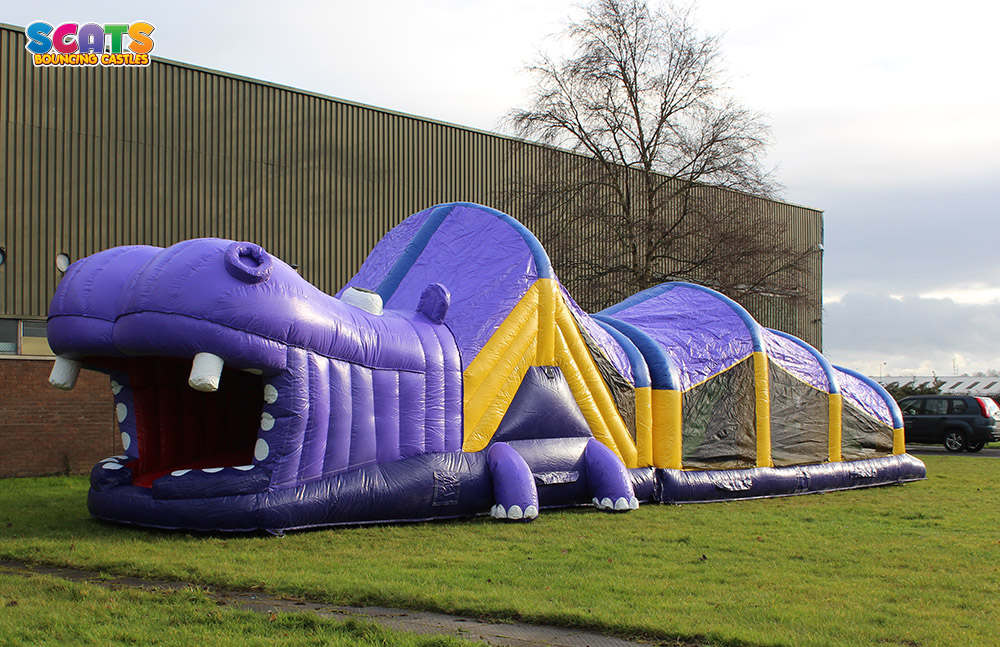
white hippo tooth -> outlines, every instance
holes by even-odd
[[[635,510],[639,508],[639,503],[638,498],[634,496],[630,498],[629,503],[629,509],[631,510]]]
[[[615,511],[627,511],[630,509],[629,505],[629,501],[624,497],[620,497],[615,501],[614,508]]]
[[[538,514],[538,510],[536,506],[530,504],[524,511],[524,519],[532,519],[537,518]]]
[[[517,505],[512,505],[507,511],[507,518],[515,520],[519,520],[523,517],[523,513],[521,507]]]
[[[205,352],[200,352],[194,357],[188,383],[193,389],[204,392],[214,392],[218,390],[224,362],[220,356]]]
[[[49,379],[49,383],[54,387],[65,390],[71,390],[75,385],[80,371],[81,365],[79,362],[63,356],[57,356],[54,363]]]

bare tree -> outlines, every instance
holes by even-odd
[[[638,291],[668,280],[690,280],[707,284],[740,301],[752,294],[806,298],[802,285],[812,250],[795,249],[774,218],[766,215],[761,197],[772,197],[779,188],[760,160],[769,143],[769,130],[761,115],[739,105],[720,87],[719,38],[699,35],[686,9],[651,10],[644,0],[592,0],[583,18],[568,25],[563,36],[575,51],[560,59],[544,56],[530,69],[537,81],[530,107],[509,113],[509,125],[518,136],[579,153],[571,156],[553,149],[541,165],[547,172],[521,176],[511,185],[506,202],[531,217],[563,276],[587,309],[598,309]]]

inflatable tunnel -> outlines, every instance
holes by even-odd
[[[509,215],[470,203],[449,203],[406,218],[377,244],[353,279],[333,297],[316,289],[290,267],[253,243],[199,238],[164,248],[140,246],[114,248],[74,262],[58,287],[49,311],[49,343],[58,355],[49,382],[71,389],[81,368],[108,373],[125,454],[101,461],[92,471],[88,505],[95,518],[155,527],[230,531],[283,530],[329,525],[450,518],[488,513],[501,520],[531,520],[545,507],[590,504],[601,510],[625,512],[645,501],[679,502],[775,496],[905,482],[925,477],[924,464],[905,454],[900,411],[882,387],[857,373],[830,365],[814,348],[784,333],[763,328],[739,305],[713,290],[686,283],[662,284],[592,316],[582,311],[559,282],[539,241]]]

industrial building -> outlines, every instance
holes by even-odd
[[[118,453],[110,390],[103,375],[84,375],[73,392],[58,392],[46,384],[52,358],[45,335],[48,303],[63,273],[72,261],[109,247],[136,244],[167,246],[184,239],[211,236],[253,241],[293,266],[320,289],[332,294],[350,279],[379,238],[405,217],[436,203],[458,200],[497,206],[524,222],[546,244],[546,233],[561,223],[519,212],[509,190],[515,181],[551,170],[550,156],[573,154],[499,135],[155,58],[147,68],[36,68],[26,50],[23,28],[0,24],[0,356],[0,441],[6,449],[0,457],[0,477],[88,470],[98,459]],[[799,289],[808,297],[793,307],[780,295],[761,295],[743,304],[762,324],[791,333],[821,348],[822,254],[816,253]],[[771,235],[804,250],[823,248],[822,212],[786,203],[754,198],[752,226],[769,226]],[[553,253],[554,268],[574,295],[592,288],[560,269],[560,257]]]

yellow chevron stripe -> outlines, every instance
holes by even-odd
[[[636,467],[638,460],[637,450],[558,286],[554,279],[539,279],[529,289],[490,338],[464,372],[465,451],[479,451],[487,445],[501,422],[529,367],[555,365],[561,369],[579,406],[596,438],[617,453],[628,467]],[[642,429],[646,454],[645,464],[651,464],[652,414],[647,396],[639,396],[647,400],[642,409],[637,411],[637,432]]]
[[[621,457],[613,437],[603,419],[591,392],[588,387],[581,371],[570,354],[562,333],[557,329],[555,334],[556,348],[556,357],[576,402],[585,418],[595,438],[610,448]]]
[[[535,337],[531,335],[531,344],[518,363],[504,373],[496,372],[503,380],[494,396],[477,403],[479,406],[475,412],[479,417],[473,425],[467,417],[465,426],[466,432],[462,450],[471,452],[483,450],[492,438],[503,419],[527,372],[532,363],[535,350]],[[466,411],[470,410],[469,401],[466,402]]]
[[[555,365],[555,313],[558,295],[558,303],[562,302],[558,284],[554,279],[540,279],[532,286],[539,292],[538,319],[538,346],[535,359],[536,365],[543,366]]]
[[[519,341],[525,344],[524,326],[530,321],[534,321],[537,327],[537,312],[539,300],[538,287],[531,286],[486,343],[464,372],[464,385],[466,400],[474,399],[482,385],[497,368],[504,357],[509,355]]]
[[[467,451],[477,451],[485,447],[498,425],[525,373],[535,358],[537,343],[539,290],[533,285],[512,310],[463,373],[464,390],[465,438],[462,447]],[[509,383],[516,378],[512,391]]]
[[[598,438],[619,455],[627,467],[635,467],[637,463],[637,452],[628,430],[618,411],[613,399],[597,367],[570,311],[568,305],[560,298],[557,303],[556,314],[558,343],[564,343],[567,352],[557,357],[557,363],[566,375],[570,372],[565,365],[569,359],[573,359],[573,365],[583,381],[596,409],[591,415],[602,423],[600,426],[606,429],[612,440],[611,445],[604,438]],[[589,416],[580,399],[580,394],[575,394],[584,416]]]

